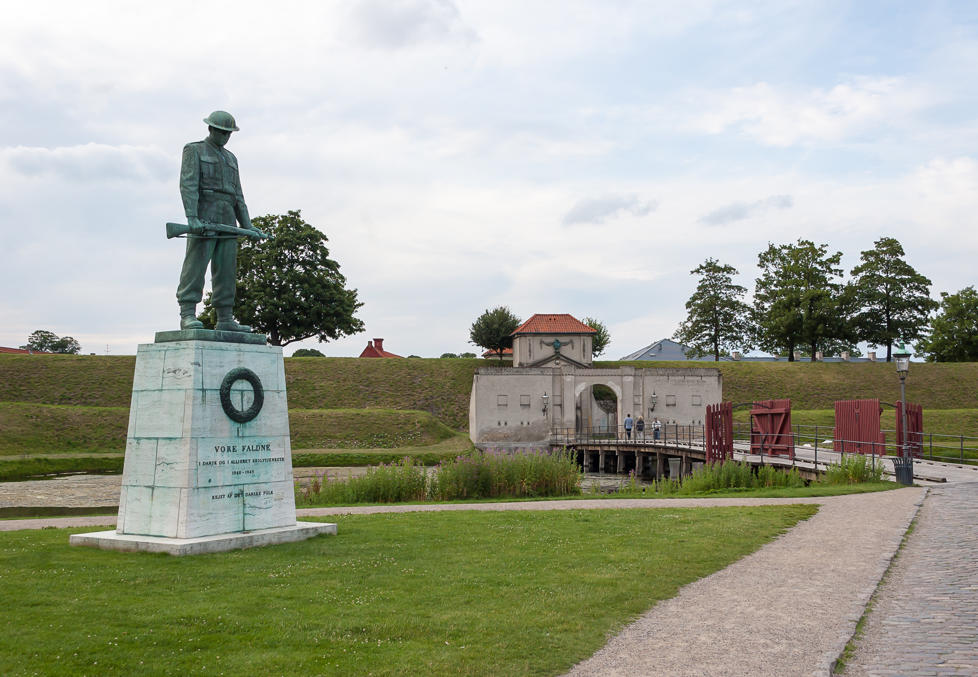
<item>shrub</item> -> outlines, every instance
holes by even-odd
[[[582,475],[572,454],[564,451],[554,453],[538,452],[498,453],[481,451],[443,462],[430,473],[408,456],[396,463],[372,467],[364,476],[324,483],[317,478],[309,486],[296,490],[296,505],[327,504],[384,503],[412,501],[469,499],[503,497],[534,497],[579,494]]]
[[[291,357],[325,357],[324,353],[316,349],[304,348],[300,348],[293,353]]]
[[[823,477],[822,482],[828,484],[853,484],[867,482],[882,482],[883,468],[882,463],[877,459],[858,454],[843,456],[838,464],[831,464]]]
[[[687,495],[732,489],[748,489],[774,487],[797,487],[804,486],[804,480],[796,468],[786,472],[769,465],[758,468],[756,474],[751,464],[729,461],[727,462],[708,465],[696,470],[689,476],[680,481],[676,479],[662,479],[654,483],[655,492],[664,495]]]
[[[582,476],[573,454],[563,451],[552,453],[534,451],[513,453],[479,452],[442,463],[432,478],[431,496],[435,500],[447,500],[500,497],[525,497],[556,496],[580,493],[580,483]]]
[[[400,462],[387,465],[374,466],[368,469],[365,475],[344,480],[331,482],[321,481],[317,478],[307,487],[296,491],[296,505],[307,505],[315,503],[345,504],[364,503],[389,503],[425,500],[427,493],[427,480],[425,468],[410,457],[405,457]]]

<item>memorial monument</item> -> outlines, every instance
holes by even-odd
[[[321,533],[336,534],[336,524],[296,522],[284,361],[281,347],[266,345],[266,337],[233,320],[238,237],[267,238],[251,222],[241,188],[236,157],[224,148],[232,132],[239,130],[232,115],[218,110],[206,118],[208,138],[185,145],[179,184],[188,224],[166,223],[167,238],[186,236],[186,252],[177,291],[181,329],[156,333],[155,343],[138,346],[117,526],[116,530],[70,536],[70,544],[122,550],[162,552],[178,555],[222,551],[305,539]],[[195,317],[209,263],[211,269],[212,297],[217,316],[216,329],[209,330]]]

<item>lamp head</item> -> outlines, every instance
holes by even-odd
[[[906,347],[903,341],[896,342],[896,350],[891,354],[895,363],[897,373],[902,377],[906,377],[909,371],[910,358],[912,354]]]

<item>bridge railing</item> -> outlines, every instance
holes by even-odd
[[[651,446],[682,446],[703,448],[705,440],[705,426],[698,424],[684,424],[662,423],[658,429],[648,425],[640,432],[633,428],[630,435],[622,426],[600,426],[576,428],[552,428],[551,443],[558,445],[585,444],[606,444],[611,446],[623,443]],[[870,442],[858,440],[834,440],[834,426],[796,424],[791,427],[796,451],[811,450],[817,463],[821,454],[823,462],[836,458],[833,454],[840,453],[844,456],[869,449],[868,455],[873,457],[896,456],[900,453],[892,430],[885,430],[887,442]],[[923,432],[908,441],[916,456],[945,462],[978,464],[978,437]],[[746,446],[753,442],[759,442],[758,435],[747,422],[735,422],[733,428],[734,443]]]
[[[698,424],[684,424],[662,423],[657,430],[648,424],[641,433],[633,428],[630,437],[622,426],[600,426],[577,428],[552,428],[551,437],[552,444],[615,444],[623,442],[646,445],[703,447],[705,438],[705,426]],[[900,454],[894,431],[884,430],[886,442],[871,442],[856,440],[834,440],[834,425],[791,425],[796,451],[812,450],[816,464],[821,453],[823,461],[835,457],[824,454],[840,453],[844,456],[869,448],[871,457],[895,456]],[[942,462],[978,464],[978,437],[925,432],[911,436],[908,442],[916,457]],[[757,434],[747,422],[735,422],[733,428],[734,442],[748,446]]]
[[[705,427],[700,424],[677,424],[669,423],[654,427],[646,426],[642,432],[635,429],[627,431],[621,426],[602,426],[571,428],[553,428],[551,432],[551,440],[553,444],[610,444],[627,443],[653,446],[657,444],[662,445],[703,446],[705,437]]]
[[[857,453],[859,449],[869,448],[871,454],[879,456],[900,456],[903,452],[896,443],[896,434],[894,430],[885,429],[881,431],[886,441],[882,443],[876,442],[834,439],[834,425],[792,425],[796,447],[811,448],[817,453],[821,451],[840,451],[844,454]],[[978,464],[978,437],[924,432],[920,433],[912,433],[908,437],[908,445],[914,457],[943,462],[967,464]],[[836,441],[839,448],[834,450]]]

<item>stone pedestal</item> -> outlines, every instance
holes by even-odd
[[[264,335],[198,331],[158,333],[156,343],[138,346],[117,531],[71,536],[71,544],[105,548],[191,554],[303,539],[319,533],[336,533],[336,524],[296,523],[284,366],[281,348],[265,345]]]

